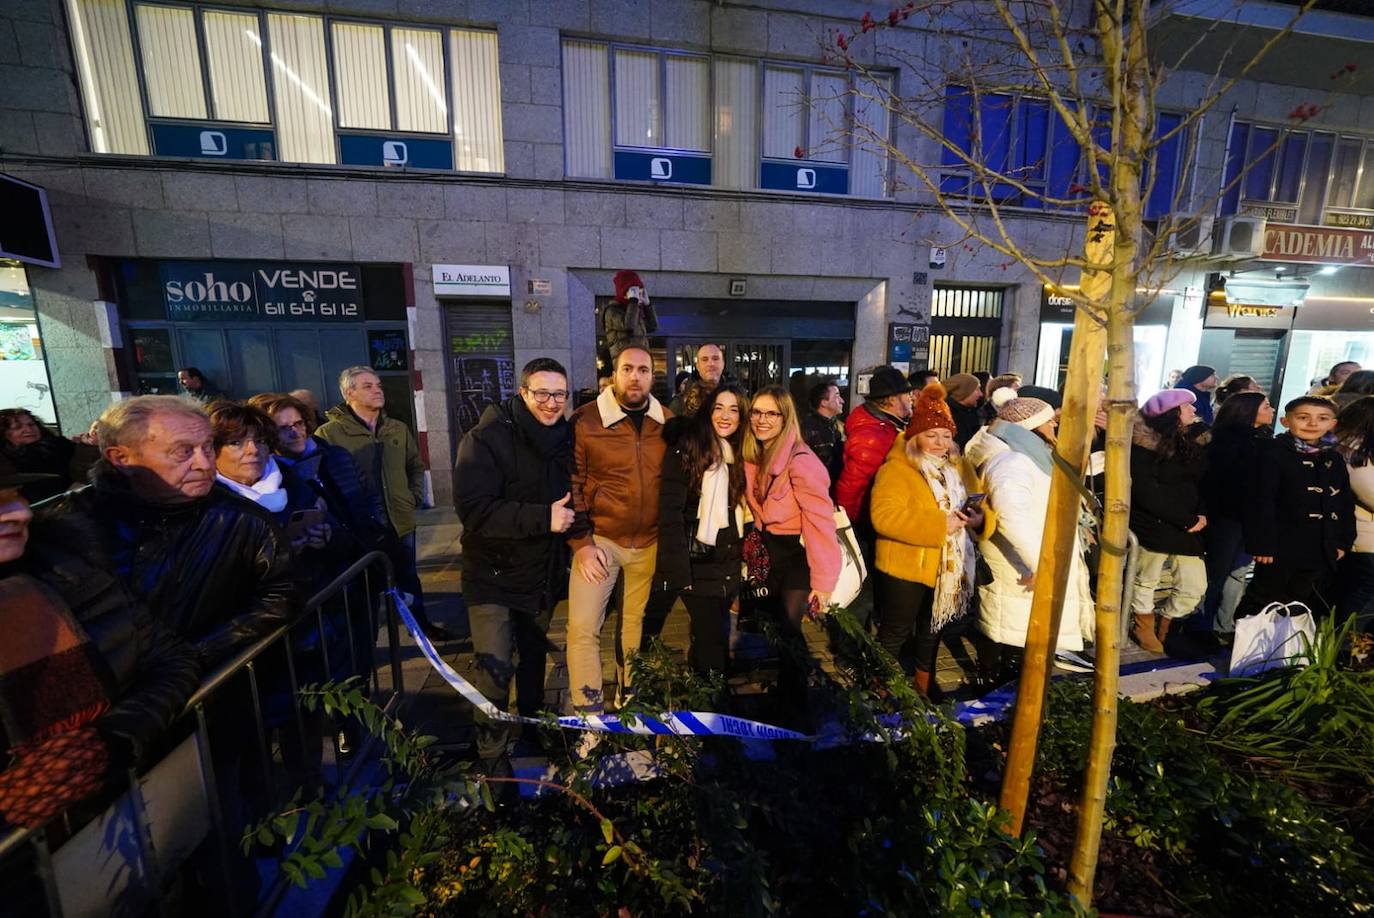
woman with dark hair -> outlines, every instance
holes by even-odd
[[[1358,631],[1369,633],[1374,630],[1374,398],[1364,396],[1346,405],[1339,414],[1335,432],[1339,450],[1346,459],[1355,502],[1356,538],[1353,548],[1339,563],[1337,610],[1342,619],[1354,616]]]
[[[1224,380],[1217,388],[1215,392],[1215,405],[1219,408],[1229,397],[1242,393],[1251,393],[1263,391],[1254,378],[1247,375],[1233,375]],[[1220,417],[1216,414],[1214,421]]]
[[[30,481],[20,487],[21,494],[31,504],[59,494],[73,486],[86,483],[90,469],[99,458],[99,450],[94,446],[68,439],[52,432],[29,410],[22,408],[0,409],[0,473],[41,474],[45,478]]]
[[[1357,370],[1349,375],[1332,397],[1339,409],[1343,410],[1348,405],[1365,396],[1374,395],[1374,370]]]
[[[710,392],[695,415],[670,419],[662,431],[669,451],[664,460],[660,488],[658,574],[659,588],[670,594],[679,591],[690,618],[691,638],[689,661],[698,672],[727,672],[729,610],[740,586],[743,527],[741,508],[744,501],[745,477],[742,446],[749,399],[735,383],[723,383]]]
[[[1206,466],[1206,428],[1194,426],[1198,420],[1193,392],[1185,388],[1164,390],[1146,401],[1135,421],[1131,454],[1131,530],[1136,534],[1140,547],[1131,603],[1135,619],[1132,635],[1141,648],[1154,653],[1164,653],[1163,643],[1172,622],[1195,612],[1207,589],[1202,530],[1207,526],[1201,482]],[[1165,563],[1172,563],[1173,579],[1156,632],[1156,592]]]
[[[1245,551],[1242,524],[1245,514],[1249,477],[1261,445],[1273,436],[1274,409],[1262,392],[1247,391],[1231,394],[1218,409],[1207,447],[1207,464],[1202,483],[1208,510],[1208,524],[1203,533],[1206,548],[1207,590],[1203,604],[1205,618],[1216,633],[1224,636],[1234,633],[1234,611],[1244,592],[1253,561]]]

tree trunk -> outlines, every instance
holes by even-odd
[[[1066,597],[1082,502],[1079,490],[1087,460],[1100,393],[1106,332],[1101,316],[1081,307],[1076,310],[1056,451],[1073,471],[1073,478],[1057,463],[1053,470],[1044,534],[1035,572],[1034,593],[1000,804],[1010,815],[1009,832],[1019,836],[1023,826],[1048,684],[1048,678]],[[1094,263],[1109,262],[1111,257],[1110,209],[1098,202],[1090,211],[1087,250]],[[1100,299],[1111,276],[1097,271],[1082,277],[1083,294]],[[1100,231],[1104,211],[1108,232]]]

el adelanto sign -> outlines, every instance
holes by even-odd
[[[509,267],[501,265],[436,265],[432,266],[434,295],[446,297],[507,297],[511,296]]]
[[[1262,258],[1268,260],[1320,264],[1374,267],[1374,229],[1357,229],[1269,223],[1266,228]]]
[[[274,319],[285,321],[358,321],[364,318],[361,272],[357,265],[299,263],[256,264],[228,262],[163,262],[160,268],[166,316],[169,321],[232,321]]]

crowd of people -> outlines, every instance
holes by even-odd
[[[567,600],[568,708],[598,714],[634,692],[634,654],[680,600],[689,620],[689,663],[701,672],[730,673],[732,625],[744,594],[775,617],[784,645],[775,694],[779,722],[809,728],[802,621],[827,611],[843,566],[839,527],[850,521],[871,573],[864,612],[882,647],[910,668],[917,691],[937,699],[936,659],[942,640],[967,635],[977,652],[976,692],[1014,678],[1024,646],[1054,463],[1060,396],[1008,374],[987,378],[877,367],[864,375],[860,404],[848,412],[839,383],[822,379],[800,400],[781,385],[747,391],[731,378],[721,346],[704,343],[668,407],[653,394],[654,361],[640,333],[651,312],[638,309],[613,355],[601,393],[575,408],[567,369],[549,357],[527,363],[514,396],[491,405],[457,447],[454,502],[463,527],[461,562],[478,689],[502,710],[511,702],[530,717],[543,708],[549,625],[556,605]],[[194,367],[182,371],[187,396],[140,396],[113,403],[79,441],[56,437],[26,411],[0,411],[0,592],[15,633],[45,637],[0,645],[0,734],[7,767],[0,774],[0,818],[17,826],[41,822],[141,755],[149,737],[168,726],[204,674],[293,617],[302,601],[370,550],[385,552],[424,632],[437,641],[450,635],[427,618],[415,562],[415,510],[424,503],[422,466],[413,432],[387,413],[380,378],[368,367],[351,367],[340,376],[341,403],[321,417],[310,393],[264,393],[240,402],[218,397]],[[1286,403],[1275,437],[1275,410],[1255,381],[1194,366],[1139,408],[1131,446],[1132,530],[1140,547],[1131,591],[1132,637],[1143,649],[1162,654],[1185,628],[1225,639],[1237,620],[1279,600],[1354,617],[1368,631],[1374,615],[1374,373],[1342,363],[1311,393]],[[1057,647],[1081,651],[1093,641],[1096,508],[1084,502]],[[480,767],[508,774],[512,745],[527,739],[508,723],[478,723]],[[373,646],[376,626],[336,623],[317,640]],[[605,697],[601,636],[609,618],[615,622],[615,700]],[[348,725],[336,724],[338,752],[349,751]],[[357,667],[356,657],[324,674],[338,679]],[[622,296],[635,305],[633,276]]]

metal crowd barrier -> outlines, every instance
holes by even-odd
[[[312,792],[347,784],[372,757],[373,743],[364,737],[351,756],[328,765],[325,744],[333,748],[334,727],[322,729],[323,715],[306,716],[297,693],[299,685],[353,674],[364,676],[373,701],[392,714],[404,699],[399,624],[388,592],[395,584],[391,561],[376,550],[362,557],[312,597],[293,620],[244,649],[205,678],[168,734],[167,753],[143,768],[129,771],[126,785],[71,808],[36,828],[15,830],[0,840],[0,916],[46,914],[54,918],[125,913],[169,914],[166,895],[183,896],[182,907],[206,910],[206,895],[218,896],[211,913],[250,914],[282,894],[288,881],[278,876],[266,890],[258,893],[257,864],[242,855],[239,842],[242,829],[288,800],[296,786]],[[377,641],[378,626],[385,626],[385,652]]]

